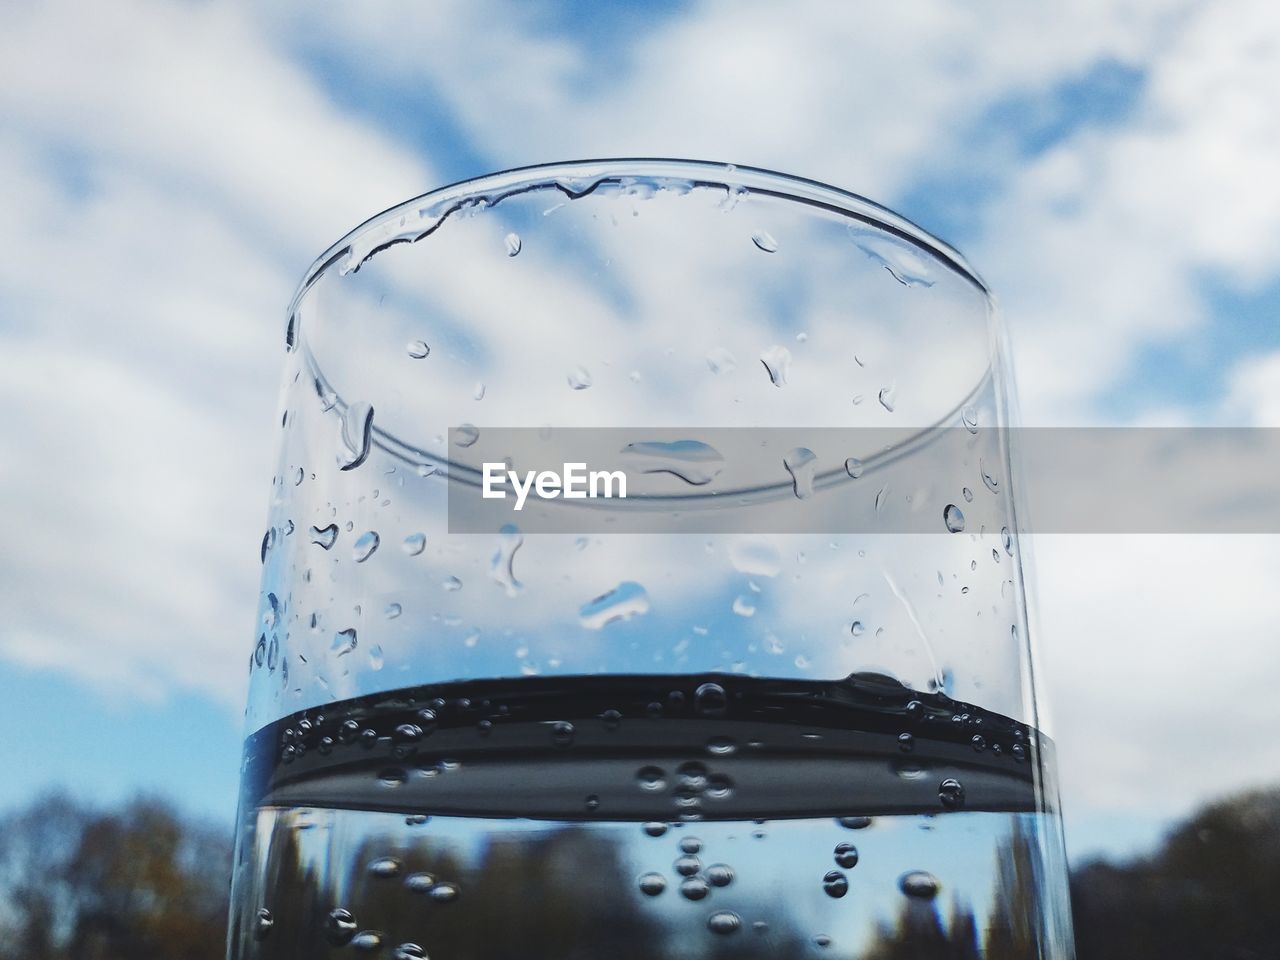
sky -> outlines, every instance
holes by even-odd
[[[230,821],[260,567],[257,560],[277,437],[273,424],[285,306],[304,269],[332,241],[375,212],[442,184],[515,165],[594,156],[672,156],[731,161],[820,179],[886,204],[963,250],[996,292],[1011,328],[1023,423],[1034,425],[1280,425],[1280,112],[1280,15],[1263,0],[1083,2],[1063,7],[987,3],[837,4],[815,2],[303,4],[42,0],[7,12],[0,47],[0,483],[6,530],[0,545],[0,722],[27,732],[7,744],[0,808],[56,783],[98,800],[160,789],[203,814]],[[1036,536],[1038,642],[1059,749],[1069,849],[1076,858],[1147,850],[1175,818],[1226,792],[1276,781],[1280,768],[1275,708],[1258,687],[1280,670],[1280,545],[1274,536]]]

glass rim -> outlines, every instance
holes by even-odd
[[[603,183],[635,177],[647,177],[689,182],[694,187],[719,187],[740,186],[754,193],[817,207],[863,223],[923,249],[980,290],[988,301],[994,300],[990,288],[959,250],[900,214],[868,198],[821,181],[759,167],[728,162],[689,159],[628,157],[547,162],[515,167],[448,183],[394,205],[364,220],[331,245],[312,262],[292,296],[287,313],[291,319],[304,295],[321,276],[366,246],[355,264],[340,269],[343,273],[360,269],[360,265],[388,246],[422,239],[442,224],[452,212],[468,200],[485,199],[490,207],[509,197],[546,187],[560,189],[570,200],[589,195]],[[444,205],[444,210],[429,227],[409,230],[387,230],[404,216]]]

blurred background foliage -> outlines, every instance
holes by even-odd
[[[55,792],[0,816],[0,960],[213,960],[224,956],[231,853],[230,832],[190,818],[162,798],[141,796],[119,809],[103,809]],[[1132,960],[1186,958],[1201,960],[1269,960],[1280,956],[1280,926],[1276,922],[1276,898],[1280,890],[1280,789],[1236,795],[1207,806],[1171,831],[1153,854],[1126,862],[1090,861],[1072,871],[1071,886],[1079,960]],[[1027,930],[996,929],[955,906],[944,915],[922,901],[907,900],[895,924],[881,929],[865,960],[1008,960],[1031,956]],[[1017,897],[1018,850],[1008,850],[1001,875],[1002,897]],[[501,943],[519,953],[519,922],[509,926]],[[520,865],[536,881],[537,863]],[[535,882],[524,889],[545,889]]]

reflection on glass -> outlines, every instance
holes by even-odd
[[[1001,333],[987,291],[954,251],[875,204],[812,182],[714,164],[621,160],[515,171],[444,189],[382,214],[331,248],[308,274],[289,312],[280,455],[263,549],[263,597],[254,641],[230,951],[233,958],[381,955],[408,957],[1071,957],[1052,747],[1037,711],[1009,457],[999,438],[1009,421]],[[610,501],[604,525],[531,530],[509,522],[460,533],[449,512],[505,432],[524,428],[544,437],[582,426],[623,432],[659,499]],[[798,437],[775,450],[750,441],[760,428]],[[644,532],[643,510],[664,511],[665,533]],[[903,518],[920,516],[935,532],[903,535]],[[940,426],[947,443],[921,444],[922,429]]]

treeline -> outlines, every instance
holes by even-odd
[[[99,810],[55,793],[0,818],[0,960],[223,960],[232,845],[224,831],[190,821],[161,799],[141,798],[117,810]],[[1280,960],[1280,788],[1245,794],[1210,805],[1170,833],[1158,853],[1120,865],[1098,860],[1076,868],[1070,880],[1079,960]],[[953,910],[947,915],[910,903],[894,926],[883,930],[865,960],[990,960],[1034,955],[1028,939]],[[1011,872],[1001,896],[1016,898],[1023,887]],[[1006,858],[1014,871],[1019,858],[1013,849]]]

